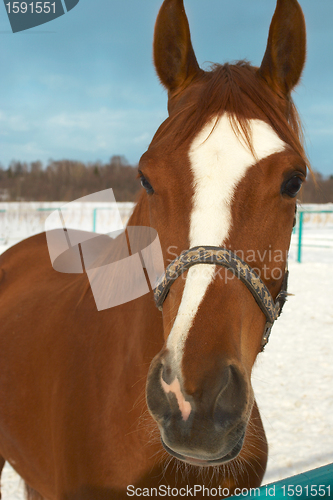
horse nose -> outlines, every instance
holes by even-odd
[[[190,457],[201,460],[219,460],[224,457],[231,457],[239,453],[244,435],[250,408],[249,386],[243,373],[235,364],[226,364],[214,373],[208,373],[206,378],[186,389],[181,377],[175,376],[171,369],[160,358],[151,369],[147,384],[147,401],[150,412],[159,425],[163,444],[169,453],[173,451],[177,457]]]
[[[154,372],[154,380],[162,391],[157,389],[153,392],[158,401],[160,398],[163,408],[168,407],[167,416],[169,418],[171,413],[180,412],[183,422],[187,421],[192,412],[208,415],[213,419],[215,424],[222,427],[226,425],[242,412],[247,386],[243,375],[239,369],[234,364],[229,364],[221,369],[220,373],[208,374],[206,378],[196,385],[195,390],[186,391],[183,384],[168,364],[164,361]],[[156,400],[154,406],[159,405]]]

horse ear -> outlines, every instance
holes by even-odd
[[[304,17],[302,10],[297,0],[277,0],[277,6],[271,23],[266,51],[259,72],[275,92],[288,96],[299,81],[305,64],[306,54],[306,29]]]
[[[158,75],[162,83],[168,90],[171,94],[185,86],[201,71],[197,62],[192,46],[188,21],[184,10],[183,0],[164,0],[158,15],[155,27],[153,51],[155,67]]]

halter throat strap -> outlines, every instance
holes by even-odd
[[[161,310],[164,301],[173,283],[187,270],[193,266],[199,264],[211,264],[224,267],[229,270],[241,281],[245,284],[252,294],[258,305],[266,317],[266,323],[262,341],[262,350],[267,343],[273,324],[280,314],[287,297],[288,270],[286,269],[281,289],[275,301],[272,297],[267,287],[253,269],[239,257],[229,249],[221,247],[205,246],[199,246],[182,252],[175,260],[170,263],[154,290],[154,296],[157,307]]]

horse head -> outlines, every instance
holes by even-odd
[[[183,251],[201,246],[229,249],[255,270],[261,282],[275,300],[283,284],[296,206],[296,197],[306,176],[307,162],[302,145],[298,116],[290,94],[299,81],[305,63],[306,41],[304,16],[297,0],[278,0],[270,28],[266,52],[260,67],[254,67],[245,62],[213,66],[209,72],[200,69],[192,46],[189,27],[182,0],[164,0],[157,19],[154,38],[154,61],[158,76],[168,92],[168,117],[156,133],[147,151],[140,160],[139,170],[152,226],[158,231],[166,265]],[[261,349],[263,333],[267,319],[249,290],[229,269],[198,262],[175,280],[163,304],[164,347],[151,363],[147,383],[147,399],[148,407],[159,428],[163,445],[170,454],[186,462],[197,465],[220,465],[236,457],[242,448],[254,402],[251,373],[256,358]]]

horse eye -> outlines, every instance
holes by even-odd
[[[142,187],[146,190],[147,194],[152,194],[154,193],[154,189],[153,188],[149,182],[142,173],[143,172],[139,172],[140,179]]]
[[[294,176],[283,184],[282,187],[282,194],[285,194],[293,198],[294,197],[298,194],[302,186],[303,180],[302,178],[298,176]]]

